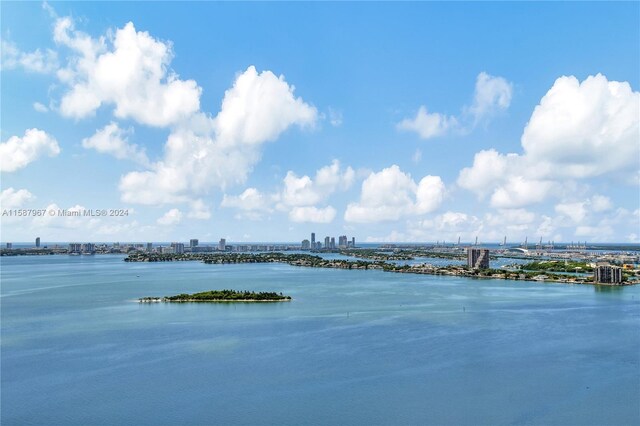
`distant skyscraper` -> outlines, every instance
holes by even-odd
[[[12,243],[8,243],[10,242],[6,243],[6,248],[8,249],[12,249]]]
[[[301,244],[301,249],[304,250],[309,250],[311,248],[310,241],[306,239],[304,239]]]
[[[347,236],[345,235],[341,236],[339,236],[339,240],[338,245],[339,248],[346,248],[347,246]]]
[[[193,248],[198,246],[199,242],[199,240],[197,239],[191,239],[190,242],[190,247]]]
[[[467,264],[469,268],[476,269],[489,269],[489,250],[485,249],[467,248]]]
[[[333,237],[331,237],[330,242],[330,247],[331,249],[335,249],[336,247],[335,238]]]
[[[617,266],[613,266],[607,263],[600,263],[599,261],[594,269],[594,282],[599,283],[605,283],[620,284],[622,281],[622,268]]]
[[[311,238],[310,245],[311,243],[311,248],[315,249],[316,247],[315,233],[313,231],[311,234]]]
[[[41,240],[40,237],[37,237],[35,240],[35,244],[36,248],[40,248],[40,244]]]
[[[355,247],[355,237],[352,237],[352,239],[351,243],[352,247]]]
[[[226,239],[222,238],[221,238],[218,245],[218,250],[221,251],[225,251],[226,249]]]
[[[146,250],[147,252],[151,252],[152,250],[152,243],[150,242],[148,242],[146,246]]]
[[[171,246],[173,249],[173,253],[180,254],[184,253],[184,243],[173,242],[172,244],[171,242]]]
[[[326,249],[330,249],[330,237],[328,236],[326,236],[324,240],[324,248]]]
[[[95,244],[93,243],[85,243],[81,245],[81,252],[84,254],[94,254],[95,252]]]
[[[70,243],[68,247],[68,252],[71,253],[81,253],[82,249],[82,244],[78,243]]]

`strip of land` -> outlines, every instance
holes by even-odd
[[[282,293],[270,292],[255,292],[228,290],[214,290],[190,294],[183,293],[175,296],[157,297],[144,297],[137,300],[142,303],[175,303],[198,302],[277,302],[290,301],[292,297],[283,295]]]
[[[374,261],[335,259],[324,259],[318,256],[306,254],[285,254],[276,252],[269,253],[171,254],[141,253],[132,254],[125,258],[125,262],[163,262],[186,261],[201,261],[207,264],[279,263],[284,263],[294,266],[320,268],[374,270],[379,270],[387,272],[438,275],[460,276],[472,278],[517,280],[521,281],[554,282],[576,284],[595,284],[591,275],[580,275],[580,271],[586,273],[592,270],[586,263],[544,262],[534,262],[522,265],[513,265],[509,268],[495,269],[473,269],[463,265],[454,265],[438,266],[427,263],[407,264],[402,265],[378,260]],[[640,283],[639,277],[626,274],[622,283],[617,285],[630,285]]]

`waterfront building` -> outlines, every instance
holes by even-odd
[[[197,247],[199,243],[199,240],[197,239],[191,239],[189,245],[192,248]]]
[[[354,249],[356,245],[355,241],[355,237],[352,237],[351,245]]]
[[[608,263],[603,262],[599,262],[594,269],[594,282],[599,283],[603,283],[618,284],[622,283],[622,267],[614,266]]]
[[[226,240],[225,238],[221,238],[218,245],[218,250],[221,251],[225,251],[226,249]]]
[[[341,235],[343,236],[339,236],[339,238],[338,247],[342,249],[347,248],[348,244],[347,243],[347,236],[345,235]]]
[[[330,242],[330,247],[331,249],[335,249],[336,247],[335,238],[333,237],[331,237]]]
[[[68,251],[71,255],[71,253],[75,253],[80,254],[82,251],[82,244],[78,243],[70,243],[68,246]]]
[[[324,248],[326,249],[330,249],[330,237],[328,236],[326,236],[324,240]]]
[[[467,267],[474,269],[489,269],[489,250],[487,249],[467,248]]]
[[[316,247],[316,242],[315,238],[316,236],[314,232],[311,233],[311,237],[310,244],[312,249],[315,249]]]
[[[309,250],[311,247],[310,241],[306,239],[304,239],[301,244],[301,249],[304,250]]]
[[[40,248],[41,242],[40,236],[39,238],[38,236],[35,240],[35,246],[36,248]]]
[[[94,254],[95,252],[95,244],[93,243],[85,243],[81,245],[81,252],[84,254]]]
[[[147,252],[151,252],[153,247],[151,242],[148,242],[146,245],[146,250]]]
[[[12,243],[8,242],[7,244],[6,242],[6,248],[8,249],[12,249]]]
[[[180,254],[184,253],[184,243],[173,242],[172,244],[171,242],[171,246],[173,249],[173,253]]]

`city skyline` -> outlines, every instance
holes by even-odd
[[[639,3],[299,4],[158,3],[153,6],[135,3],[2,3],[2,112],[0,147],[2,187],[1,242],[54,241],[183,241],[270,242],[297,242],[315,232],[320,243],[329,236],[356,235],[359,243],[465,241],[522,243],[528,241],[640,243],[640,126]],[[3,213],[22,209],[32,212],[27,218]]]

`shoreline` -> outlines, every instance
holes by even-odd
[[[140,303],[201,303],[264,303],[285,302],[289,302],[293,299],[271,300],[264,300],[242,299],[231,300],[219,299],[204,300],[194,299],[174,300],[170,300],[167,298],[154,298],[150,300],[137,299],[137,302]]]

